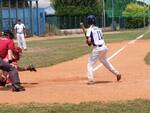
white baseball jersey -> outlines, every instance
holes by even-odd
[[[16,33],[20,33],[18,34],[24,33],[25,26],[22,22],[21,24],[16,24],[14,28],[16,31]]]
[[[103,38],[103,34],[101,29],[95,26],[90,26],[87,30],[86,36],[89,37],[91,37],[91,39],[93,46],[105,45],[104,39]]]

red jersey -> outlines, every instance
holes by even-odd
[[[9,39],[10,38],[0,37],[0,58],[2,58],[2,59],[6,57],[8,53],[8,51],[9,49],[13,51],[14,51],[14,47],[15,48],[13,40]]]

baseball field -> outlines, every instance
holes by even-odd
[[[23,53],[21,60],[19,63],[22,66],[32,63],[37,67],[37,72],[20,72],[20,76],[22,83],[25,87],[27,91],[17,93],[11,92],[9,88],[0,88],[0,113],[148,113],[150,110],[150,66],[150,31],[146,29],[137,29],[139,30],[134,30],[111,33],[104,33],[105,40],[109,49],[108,58],[113,65],[122,73],[122,78],[120,82],[116,82],[116,78],[98,62],[95,67],[95,72],[94,70],[96,84],[92,85],[87,85],[87,81],[86,68],[88,56],[91,49],[85,44],[85,40],[83,35],[78,35],[68,36],[35,38],[27,39],[28,50]]]

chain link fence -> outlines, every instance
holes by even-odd
[[[138,17],[130,18],[126,18],[121,16],[119,17],[113,17],[115,18],[107,17],[105,19],[105,29],[109,30],[113,30],[113,31],[117,30],[121,30],[129,28],[140,28],[147,27],[149,23],[149,18]],[[80,22],[83,22],[87,28],[86,16],[59,16],[61,17],[57,16],[50,16],[46,17],[46,22],[48,26],[49,31],[52,26],[54,27],[54,26],[59,29],[79,29],[80,27]],[[97,16],[97,23],[96,21],[97,26],[101,27],[102,29],[104,26],[104,20],[102,16]],[[132,21],[132,25],[131,23]]]

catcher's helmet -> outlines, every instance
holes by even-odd
[[[3,30],[3,33],[2,34],[6,36],[9,36],[10,39],[14,39],[14,35],[13,32],[12,32],[9,30]]]
[[[94,15],[91,15],[87,16],[87,22],[89,25],[94,24],[96,24],[96,17]]]

